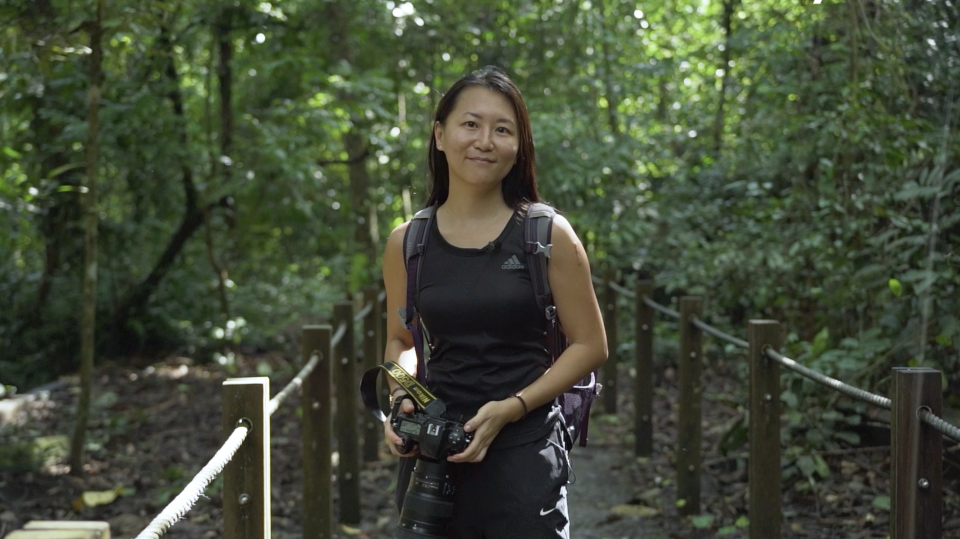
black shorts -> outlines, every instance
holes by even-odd
[[[452,467],[451,474],[457,484],[451,539],[566,539],[570,537],[566,487],[570,471],[568,456],[559,424],[550,434],[538,440],[517,446],[489,451],[482,462],[458,464]]]

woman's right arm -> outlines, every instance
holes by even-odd
[[[399,365],[412,375],[416,376],[417,360],[411,333],[404,325],[397,311],[406,306],[407,277],[403,249],[403,242],[408,223],[404,223],[393,230],[387,241],[383,259],[383,279],[386,292],[387,308],[386,341],[384,355],[384,362],[393,362]],[[396,446],[401,444],[402,440],[395,433],[388,418],[384,425],[385,439],[393,454],[400,455],[396,450]],[[391,392],[391,402],[403,394],[403,390],[393,391],[399,386],[393,378],[386,376]],[[400,411],[411,414],[414,410],[412,402],[405,400]],[[407,455],[415,454],[415,451]]]

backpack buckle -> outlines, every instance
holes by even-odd
[[[556,319],[557,315],[557,310],[555,305],[548,305],[545,310],[545,315],[548,321],[552,322]]]
[[[528,242],[528,247],[527,251],[533,254],[544,254],[547,259],[551,257],[552,244],[548,244],[545,246],[538,242]]]

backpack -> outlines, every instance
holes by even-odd
[[[551,236],[553,219],[557,212],[551,206],[540,203],[531,203],[527,209],[524,221],[524,249],[527,255],[528,266],[538,306],[544,313],[548,323],[546,345],[552,365],[569,344],[558,318],[548,280],[547,265],[552,249]],[[400,313],[406,328],[411,331],[418,360],[417,377],[422,384],[425,380],[426,368],[423,327],[415,306],[420,282],[421,261],[437,206],[431,206],[417,212],[409,224],[404,237],[404,256],[407,273],[407,291],[406,306]],[[571,447],[579,440],[581,446],[586,446],[590,406],[603,387],[596,380],[595,370],[576,385],[557,398],[568,442]]]

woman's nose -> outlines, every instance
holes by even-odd
[[[486,130],[481,130],[477,138],[476,143],[478,148],[485,149],[491,149],[493,145],[492,140],[492,133]]]

